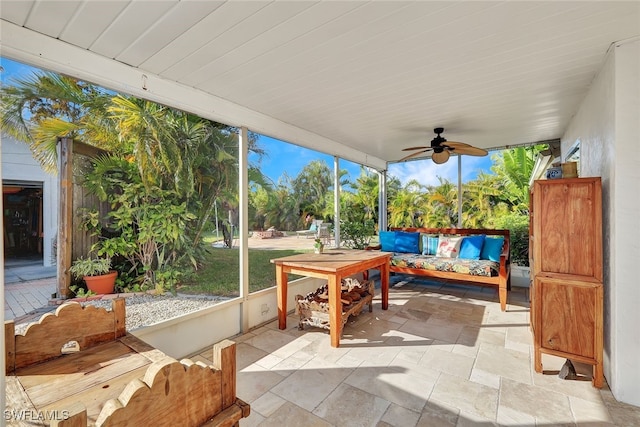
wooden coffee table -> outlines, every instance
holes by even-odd
[[[295,255],[271,260],[276,266],[277,297],[278,305],[278,323],[279,329],[286,329],[287,305],[288,274],[293,274],[324,279],[328,280],[329,300],[329,311],[331,344],[334,348],[339,346],[341,331],[341,321],[342,305],[340,297],[341,280],[345,277],[371,269],[378,269],[380,273],[382,305],[383,310],[388,309],[389,275],[389,265],[391,253],[372,251],[344,249],[325,250],[323,254],[308,253]]]

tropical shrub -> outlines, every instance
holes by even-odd
[[[498,218],[495,220],[496,228],[501,229],[506,229],[510,230],[510,256],[512,264],[523,266],[529,266],[529,216],[518,213],[512,213]]]
[[[344,246],[354,249],[365,249],[368,245],[372,236],[375,234],[375,228],[373,220],[365,220],[360,222],[354,221],[340,221],[340,233]]]
[[[154,287],[160,292],[174,288],[180,275],[180,269],[189,264],[196,265],[190,238],[187,232],[189,223],[196,217],[187,210],[186,202],[173,190],[165,190],[155,186],[146,186],[141,182],[136,165],[119,158],[106,157],[95,161],[93,169],[85,177],[85,186],[103,201],[108,201],[112,209],[105,218],[100,218],[98,211],[83,211],[84,219],[83,223],[86,229],[98,237],[98,241],[92,248],[98,255],[110,257],[124,257],[131,266],[130,272],[140,272],[140,290]],[[110,233],[103,233],[106,228]]]

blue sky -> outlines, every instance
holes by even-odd
[[[333,156],[297,146],[266,136],[260,136],[259,145],[269,153],[260,162],[261,170],[275,181],[285,172],[292,178],[295,178],[305,165],[314,160],[322,160],[333,168]],[[412,161],[394,164],[390,164],[388,174],[397,177],[404,184],[413,179],[425,185],[439,185],[438,176],[457,184],[457,157],[453,155],[447,163],[440,165],[435,164],[429,159]],[[485,157],[462,156],[462,181],[464,182],[475,179],[481,170],[489,174],[492,163],[491,152]],[[347,170],[352,181],[360,175],[360,168],[358,164],[341,159],[339,168]],[[250,161],[256,161],[257,156],[250,156]]]
[[[291,178],[295,178],[305,165],[314,160],[323,160],[333,169],[333,156],[305,148],[262,135],[259,139],[259,145],[268,153],[260,163],[261,171],[275,182],[286,172]],[[425,185],[439,185],[438,176],[457,184],[457,157],[453,155],[447,163],[440,165],[434,164],[430,159],[391,164],[388,170],[389,175],[397,177],[404,184],[413,179]],[[491,163],[491,151],[488,156],[482,157],[462,156],[462,181],[464,182],[475,179],[480,171],[490,172]],[[21,63],[0,57],[0,63],[2,70],[0,77],[3,85],[10,83],[11,78],[25,76],[38,69]],[[354,181],[360,175],[360,165],[341,159],[340,167],[348,171],[350,180]],[[250,156],[249,161],[256,161],[256,156]],[[425,140],[425,145],[430,141]]]

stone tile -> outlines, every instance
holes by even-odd
[[[502,347],[489,344],[482,343],[477,356],[475,367],[489,373],[514,380],[526,384],[532,384],[532,364],[529,355]]]
[[[393,346],[388,346],[384,344],[358,347],[351,348],[348,354],[349,359],[361,362],[358,366],[363,367],[372,366],[370,367],[388,366],[394,359],[400,351],[400,348]]]
[[[254,363],[264,357],[269,353],[242,342],[236,345],[236,367],[238,371]]]
[[[497,346],[504,346],[505,342],[505,332],[492,330],[494,329],[478,326],[473,326],[466,325],[462,329],[458,339],[456,343],[473,347],[473,346],[477,346],[481,343],[491,344]]]
[[[499,346],[504,346],[505,334],[501,332],[476,326],[464,326],[458,339],[452,350],[455,353],[475,358],[477,355],[480,347],[480,343],[484,342]]]
[[[401,371],[408,375],[423,378],[429,384],[435,384],[441,372],[424,365],[417,363],[398,357],[397,356],[388,368]]]
[[[431,343],[432,348],[436,348],[442,351],[447,352],[453,352],[456,346],[456,344],[439,340],[434,340],[432,344]]]
[[[523,344],[530,346],[534,345],[533,344],[533,336],[529,324],[522,326],[517,326],[509,327],[506,333],[506,341]]]
[[[605,425],[614,426],[613,421],[606,406],[602,405],[602,401],[596,402],[569,396],[569,403],[573,413],[575,422],[579,425],[597,424],[600,426],[607,426]]]
[[[263,328],[262,332],[256,334],[256,336],[244,342],[250,345],[264,351],[275,355],[284,359],[292,354],[296,351],[304,347],[310,343],[308,340],[295,338],[288,334],[267,328]]]
[[[287,376],[300,369],[313,358],[312,354],[305,352],[298,351],[287,358],[283,360],[271,367],[271,371],[275,372],[283,376]]]
[[[469,379],[473,382],[487,386],[492,388],[499,389],[501,381],[501,376],[489,373],[477,368],[473,368]]]
[[[565,357],[560,357],[542,353],[542,357],[543,373],[538,373],[532,370],[532,377],[534,384],[538,386],[552,389],[578,398],[600,402],[602,398],[600,391],[592,386],[593,365],[572,361],[578,375],[577,380],[564,380],[558,377],[559,372],[566,361]],[[533,347],[531,353],[533,358]]]
[[[287,402],[281,406],[269,417],[260,423],[260,427],[274,427],[293,426],[316,427],[332,427],[332,424],[296,405],[290,402]],[[241,421],[243,427],[244,427],[244,420]]]
[[[341,343],[346,345],[350,344],[383,342],[388,337],[389,333],[397,328],[397,324],[383,319],[377,319],[372,317],[355,325],[350,325],[344,329]]]
[[[497,421],[500,425],[505,426],[521,427],[524,426],[532,426],[532,427],[536,425],[536,421],[534,416],[525,413],[512,408],[506,407],[500,402],[498,409]]]
[[[454,353],[443,351],[433,345],[424,355],[419,362],[420,365],[426,366],[432,369],[463,378],[468,379],[470,375],[474,362],[474,358]]]
[[[458,420],[456,427],[475,427],[480,426],[484,427],[493,426],[497,427],[500,425],[498,423],[490,419],[488,419],[477,414],[461,411],[459,415]]]
[[[383,425],[402,427],[411,427],[416,426],[421,414],[418,412],[413,411],[392,403],[390,404],[382,418]],[[378,427],[382,426],[379,422]]]
[[[375,395],[411,410],[417,411],[421,411],[433,387],[435,380],[434,378],[416,375],[412,372],[401,368],[391,367],[364,367],[355,369],[351,375],[345,381],[345,383]]]
[[[311,356],[311,360],[316,358],[325,360],[326,362],[335,363],[351,351],[349,346],[341,342],[341,346],[337,348],[331,347],[329,335],[325,334],[319,339],[313,340],[310,344],[299,351],[299,352],[307,354]]]
[[[456,342],[462,330],[463,325],[432,317],[426,322],[422,322],[414,320],[409,320],[398,330],[408,333],[423,337],[452,343]]]
[[[251,413],[256,412],[261,415],[262,418],[268,417],[271,415],[284,404],[288,402],[271,392],[267,392],[255,400],[251,404]]]
[[[543,364],[548,376],[535,373],[532,366],[532,340],[528,326],[528,307],[510,302],[507,312],[501,312],[490,288],[470,287],[465,291],[459,288],[453,298],[442,285],[422,285],[417,279],[392,290],[389,310],[382,311],[378,294],[373,313],[364,312],[349,321],[340,348],[331,348],[328,330],[309,327],[297,330],[297,316],[288,316],[288,330],[279,331],[275,320],[245,335],[231,338],[237,343],[238,396],[252,405],[251,417],[241,420],[241,426],[274,425],[311,425],[440,426],[495,425],[520,427],[549,426],[640,426],[640,408],[616,402],[609,389],[597,390],[587,381],[561,381],[556,374],[566,359],[543,354]],[[339,407],[345,400],[352,405],[371,404],[373,415],[344,416],[351,425],[338,418],[346,410]],[[212,357],[211,345],[192,355],[192,360],[205,361]],[[591,366],[575,364],[580,373],[590,376]],[[381,416],[374,402],[385,402],[386,409]],[[468,360],[475,360],[469,372]]]
[[[427,339],[427,340],[421,337],[415,337],[411,335],[401,334],[404,336],[394,336],[389,338],[386,343],[399,347],[399,351],[396,356],[393,363],[395,363],[400,359],[408,361],[417,364],[422,357],[427,352],[431,345],[431,341]]]
[[[605,388],[600,392],[604,402],[616,426],[640,426],[640,409],[639,407],[617,401],[609,389]]]
[[[417,427],[455,427],[457,424],[460,410],[453,406],[438,401],[430,398],[429,400],[425,405],[417,424]]]
[[[415,308],[407,308],[397,313],[397,317],[403,318],[407,320],[413,320],[424,321],[428,320],[431,315],[431,313],[424,311],[420,310],[420,306]]]
[[[346,426],[369,425],[374,425],[380,420],[391,402],[364,391],[345,384],[340,384],[312,413],[318,416],[335,426],[342,425]]]
[[[252,410],[254,409],[252,407],[248,418],[242,418],[241,423],[242,423],[242,427],[256,427],[260,425],[265,419],[265,417],[261,415],[257,412]]]
[[[436,400],[450,405],[459,408],[461,412],[466,412],[484,417],[492,420],[496,419],[498,400],[498,390],[493,388],[451,375],[446,374],[442,374],[439,378],[432,392],[431,397]]]
[[[267,370],[270,370],[275,366],[281,363],[284,360],[280,357],[279,357],[272,353],[267,353],[266,355],[255,362],[256,365],[258,365]]]
[[[311,360],[300,369],[290,375],[270,390],[281,397],[309,411],[311,411],[331,393],[348,375],[352,373],[353,369],[341,367],[337,365],[318,358],[315,358]]]
[[[283,381],[283,377],[275,373],[253,365],[252,365],[236,373],[236,392],[238,397],[247,402],[251,403],[278,384]]]
[[[524,413],[534,417],[538,420],[562,424],[563,423],[573,423],[573,417],[567,396],[561,393],[535,386],[521,383],[503,377],[500,392],[500,406]]]
[[[241,342],[245,342],[256,336],[253,332],[247,332],[246,334],[238,335],[234,337],[229,338],[229,339],[237,344],[240,344]]]

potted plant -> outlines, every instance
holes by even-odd
[[[74,261],[69,271],[78,279],[82,278],[85,282],[89,290],[97,294],[106,294],[113,293],[117,275],[117,271],[111,270],[111,262],[110,258],[85,258],[81,257]]]
[[[316,238],[315,240],[314,247],[314,252],[319,254],[323,253],[324,245],[324,244],[320,238]]]

